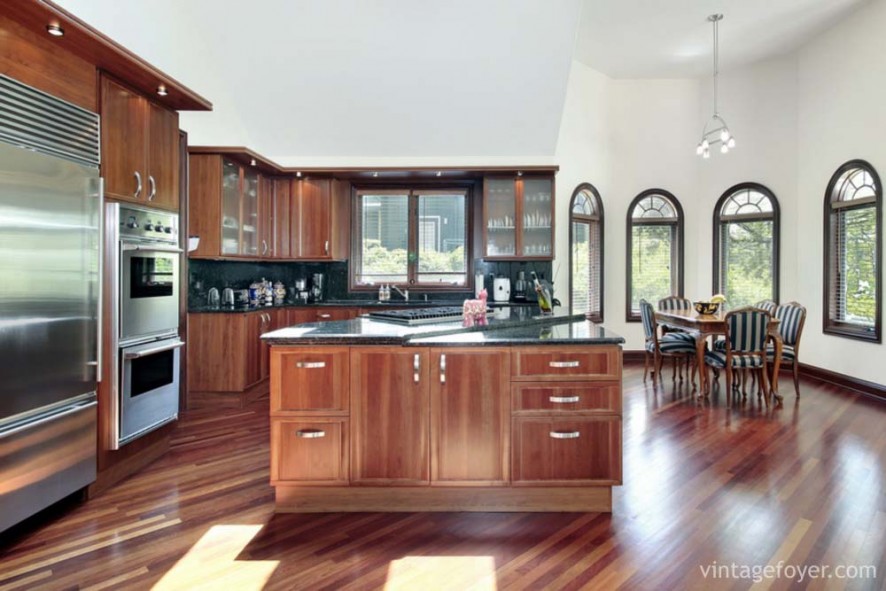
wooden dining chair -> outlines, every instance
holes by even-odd
[[[783,341],[781,359],[782,363],[787,363],[791,365],[796,394],[799,398],[799,350],[800,340],[804,326],[807,312],[805,307],[795,301],[778,306],[773,315],[779,319],[778,331]],[[775,353],[775,345],[770,343],[767,347],[767,360],[774,363]]]
[[[775,312],[778,306],[774,301],[767,299],[758,302],[754,304],[754,307],[765,310],[771,315],[775,315]]]
[[[729,312],[725,318],[725,350],[711,350],[705,352],[706,372],[708,367],[725,370],[728,404],[731,404],[734,382],[734,370],[761,369],[761,384],[765,401],[769,405],[770,390],[768,386],[766,349],[768,338],[768,332],[771,315],[764,310],[752,307],[748,307]]]
[[[693,309],[693,304],[691,300],[680,296],[669,296],[659,300],[657,305],[658,311],[689,311]],[[679,328],[662,326],[662,334],[671,334],[680,335],[688,341],[695,343],[695,336]],[[678,363],[682,361],[682,357],[674,357],[675,371]],[[688,374],[690,370],[689,364],[690,360],[686,358],[685,362]]]
[[[690,364],[690,373],[692,384],[696,385],[695,374],[700,369],[693,366],[696,353],[696,347],[694,337],[685,333],[668,333],[658,336],[658,327],[653,307],[645,300],[640,300],[640,314],[644,330],[645,339],[644,354],[644,383],[647,377],[650,355],[652,359],[652,368],[653,384],[656,379],[660,379],[662,357],[686,358]],[[673,379],[676,381],[676,371]]]

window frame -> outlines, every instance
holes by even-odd
[[[780,302],[780,205],[773,191],[761,183],[753,182],[744,182],[732,186],[723,193],[716,203],[713,212],[713,228],[712,290],[714,294],[723,293],[723,283],[721,275],[721,226],[725,223],[722,219],[722,210],[727,200],[741,191],[749,190],[758,192],[766,196],[772,205],[772,214],[761,215],[757,217],[748,216],[742,219],[760,221],[773,220],[773,249],[772,253],[773,277],[771,300],[775,302]]]
[[[627,322],[641,322],[640,312],[634,313],[631,306],[633,291],[632,281],[633,277],[632,269],[633,255],[633,228],[637,225],[673,225],[677,234],[676,245],[676,256],[672,251],[672,261],[675,257],[677,269],[671,271],[671,276],[672,285],[675,281],[677,294],[666,294],[684,297],[684,215],[682,207],[679,201],[671,192],[658,188],[643,190],[631,202],[628,208],[626,218],[626,279],[625,290],[626,298],[625,305],[626,313],[625,318]],[[656,195],[666,198],[674,209],[677,216],[676,224],[668,221],[654,222],[634,223],[633,212],[636,206],[645,198]]]
[[[853,159],[842,164],[831,176],[824,195],[823,214],[823,300],[822,329],[825,334],[874,343],[882,343],[882,276],[883,224],[882,215],[883,189],[877,170],[868,162],[861,159]],[[870,174],[875,184],[875,200],[873,204],[876,227],[876,270],[875,274],[876,290],[874,328],[873,332],[860,328],[856,325],[835,319],[831,317],[831,297],[835,296],[832,281],[835,270],[831,268],[831,248],[832,244],[831,227],[832,216],[836,210],[858,209],[869,207],[869,202],[854,206],[833,207],[837,185],[842,176],[853,169],[860,169]]]
[[[600,255],[599,274],[600,303],[599,308],[599,314],[586,314],[587,318],[593,322],[602,323],[604,318],[605,294],[604,284],[605,272],[605,213],[602,199],[598,190],[590,183],[585,182],[579,184],[574,190],[569,203],[569,219],[568,244],[569,256],[568,260],[569,268],[569,278],[568,287],[570,298],[570,310],[572,306],[573,280],[573,258],[572,248],[574,236],[573,231],[574,216],[573,209],[576,199],[582,192],[586,191],[590,193],[599,213],[596,220],[589,216],[580,216],[578,221],[589,224],[593,221],[597,221],[599,225],[599,251]]]
[[[473,258],[474,235],[473,222],[475,184],[471,182],[450,181],[445,183],[388,182],[351,184],[351,214],[350,218],[352,233],[348,266],[348,291],[353,292],[377,292],[380,284],[365,284],[357,282],[358,271],[361,261],[361,251],[362,237],[360,197],[362,193],[373,192],[400,192],[408,194],[407,202],[408,206],[407,253],[416,255],[407,257],[407,283],[389,283],[396,286],[422,292],[433,292],[468,293],[474,291]],[[430,191],[456,191],[465,193],[465,243],[466,251],[465,284],[458,286],[449,284],[427,283],[418,283],[418,235],[419,213],[418,200],[421,194]]]

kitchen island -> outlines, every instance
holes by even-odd
[[[276,488],[276,510],[282,512],[379,511],[612,511],[612,487],[622,481],[622,338],[578,316],[532,317],[537,310],[514,308],[490,317],[489,326],[466,329],[456,322],[416,326],[404,326],[365,318],[299,325],[267,333],[261,338],[271,346],[271,484]]]

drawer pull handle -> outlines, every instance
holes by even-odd
[[[442,353],[440,361],[440,383],[445,384],[446,382],[446,355]]]
[[[579,438],[581,432],[577,431],[551,431],[549,434],[550,437],[556,439],[572,439]]]
[[[560,404],[576,403],[580,401],[580,396],[550,396],[549,399],[551,403]]]
[[[324,430],[316,429],[305,429],[296,431],[296,435],[301,438],[321,438],[326,436],[326,432]]]
[[[318,314],[318,318],[323,319],[327,319],[331,318],[331,314],[327,313],[322,313],[324,314]]]
[[[548,365],[552,368],[576,368],[580,366],[580,361],[551,361]]]
[[[326,362],[297,362],[295,367],[302,369],[311,369],[326,368]]]
[[[414,371],[414,382],[419,384],[420,378],[420,355],[415,353],[413,367]]]

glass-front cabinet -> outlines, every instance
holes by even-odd
[[[553,259],[554,180],[552,175],[525,175],[513,177],[485,177],[484,182],[483,222],[484,230],[484,259],[535,259],[548,260]]]
[[[258,252],[258,237],[257,233],[258,217],[258,173],[226,158],[222,161],[222,208],[221,231],[221,255],[233,255],[256,256]]]

